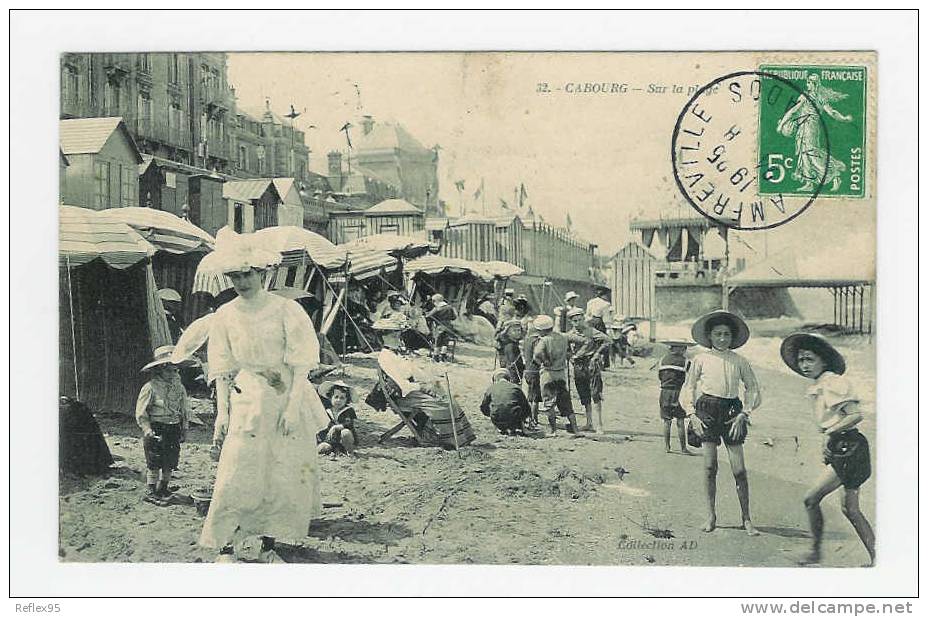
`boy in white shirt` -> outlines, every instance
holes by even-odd
[[[708,517],[702,531],[711,532],[716,528],[716,479],[718,467],[717,448],[723,440],[728,450],[731,467],[742,512],[742,526],[749,535],[754,536],[759,534],[752,524],[749,506],[749,489],[743,447],[751,412],[761,405],[760,388],[751,366],[745,358],[732,351],[746,343],[750,335],[747,325],[740,317],[726,311],[714,311],[698,319],[694,324],[691,332],[693,339],[708,350],[696,356],[691,363],[689,379],[695,411],[693,425],[702,440],[706,472],[705,481]],[[744,403],[740,398],[742,385],[744,389]]]

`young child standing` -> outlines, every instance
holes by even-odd
[[[550,316],[542,315],[535,319],[534,327],[541,337],[535,346],[533,356],[540,368],[540,382],[542,393],[542,407],[547,413],[552,437],[556,434],[556,418],[558,413],[568,419],[570,432],[578,436],[578,428],[567,383],[568,343],[567,338],[554,330],[554,321]]]
[[[680,394],[685,382],[690,366],[690,362],[686,357],[686,350],[695,343],[679,340],[670,340],[662,342],[669,348],[669,352],[663,356],[658,365],[658,376],[661,386],[659,403],[660,407],[660,416],[664,426],[664,438],[665,452],[670,453],[671,424],[676,421],[677,431],[681,452],[685,454],[692,454],[687,447],[686,434],[684,427],[684,420],[686,413],[679,402]]]
[[[156,505],[166,505],[165,501],[171,497],[168,487],[173,471],[178,468],[181,442],[185,441],[188,424],[188,407],[187,394],[179,376],[177,368],[172,362],[173,345],[156,348],[153,360],[144,366],[142,371],[150,374],[150,380],[143,385],[138,396],[136,408],[136,421],[142,432],[147,471],[146,479],[148,490],[145,500]]]
[[[525,383],[525,393],[530,405],[530,421],[533,428],[538,426],[538,409],[541,399],[540,372],[540,365],[534,360],[534,350],[542,335],[534,328],[534,324],[530,323],[526,331],[526,335],[522,343],[522,354],[524,367],[523,376]]]
[[[812,381],[807,391],[818,430],[823,436],[823,461],[825,466],[815,484],[804,497],[804,504],[808,515],[813,541],[811,550],[801,563],[814,564],[820,561],[824,522],[820,504],[825,497],[840,487],[844,488],[842,511],[854,528],[869,554],[871,566],[875,558],[875,539],[873,529],[859,507],[859,487],[872,475],[868,440],[856,427],[863,418],[857,397],[849,380],[844,376],[846,365],[844,358],[828,341],[819,335],[804,333],[794,333],[783,340],[780,350],[783,361],[796,373]]]
[[[355,426],[357,415],[353,405],[355,397],[352,388],[343,381],[325,381],[319,387],[319,394],[321,398],[330,401],[325,410],[329,418],[329,425],[317,434],[317,449],[319,454],[352,454],[358,441]]]
[[[695,412],[694,428],[702,438],[705,467],[705,486],[708,516],[702,531],[711,532],[716,528],[716,479],[718,467],[717,448],[724,441],[727,449],[742,513],[742,525],[749,536],[759,535],[750,518],[748,479],[744,459],[743,444],[745,440],[751,412],[761,405],[760,386],[748,361],[733,351],[746,343],[750,335],[747,324],[739,317],[729,312],[718,310],[700,317],[692,327],[691,333],[694,340],[708,350],[695,357],[691,363],[690,376]],[[739,398],[742,386],[744,390],[744,402]]]
[[[587,431],[594,431],[593,412],[595,408],[600,430],[603,431],[602,408],[603,380],[602,376],[603,364],[603,353],[607,351],[612,343],[609,337],[589,325],[582,309],[574,308],[567,311],[572,329],[567,334],[574,374],[574,381],[579,399],[586,411],[586,424],[582,430]]]
[[[521,320],[513,319],[503,325],[496,338],[499,366],[509,372],[509,382],[516,384],[521,383],[525,366],[521,351],[521,344],[523,337],[523,326]]]

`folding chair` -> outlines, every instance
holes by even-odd
[[[382,443],[387,439],[395,435],[404,428],[408,428],[415,438],[417,445],[438,445],[439,441],[437,432],[427,427],[417,429],[411,418],[404,414],[389,392],[382,372],[378,370],[378,381],[388,406],[395,413],[400,416],[401,420],[400,422],[385,432],[379,438],[377,443]]]

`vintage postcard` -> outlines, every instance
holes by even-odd
[[[60,431],[59,559],[64,562],[155,562],[867,567],[876,560],[876,436],[880,425],[876,397],[877,59],[872,52],[210,53],[180,49],[170,52],[96,53],[66,51],[60,55],[59,423]]]

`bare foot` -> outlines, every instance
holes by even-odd
[[[702,529],[703,532],[709,533],[713,532],[716,528],[716,517],[713,515],[708,518],[705,524]]]
[[[813,549],[798,560],[799,565],[815,565],[820,563],[821,557],[819,549]]]
[[[760,532],[754,527],[750,519],[745,519],[743,522],[743,527],[749,536],[759,536]]]

